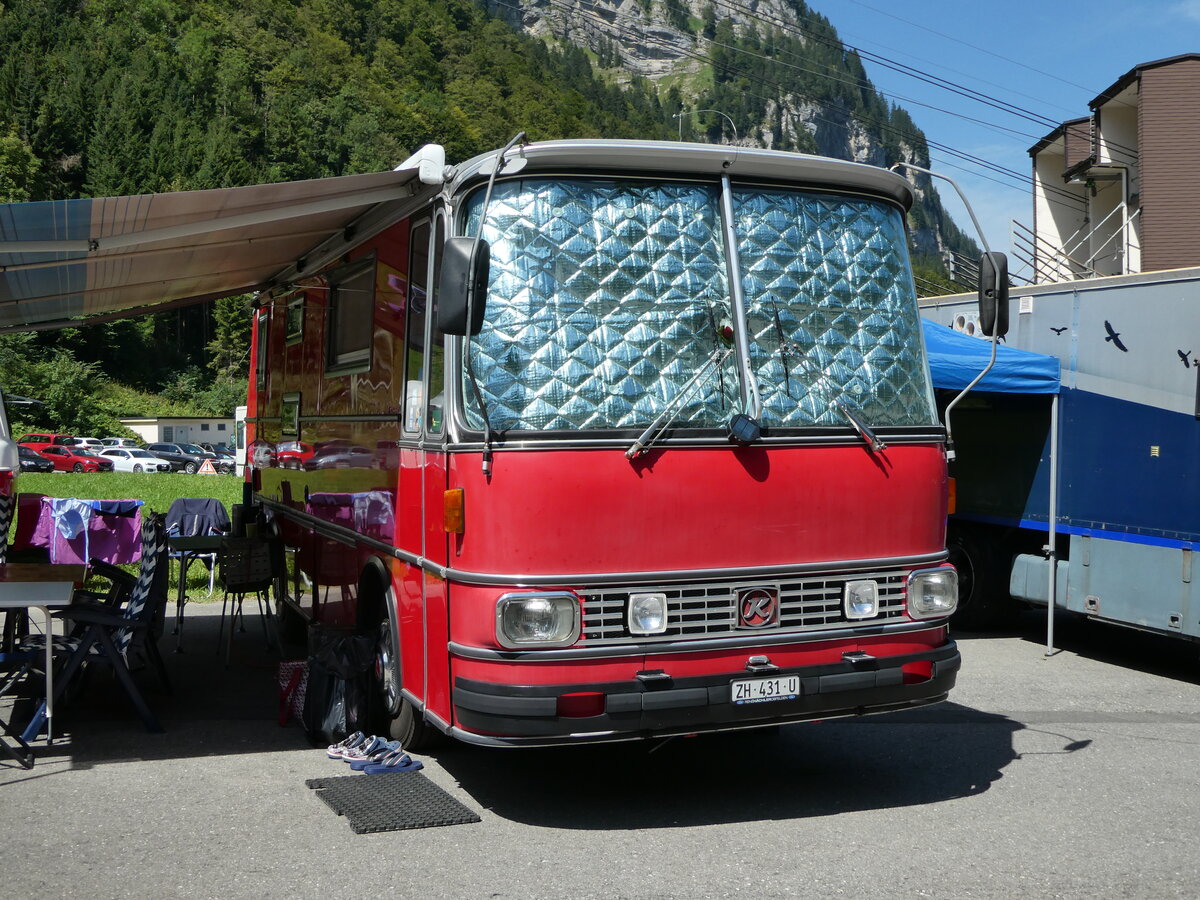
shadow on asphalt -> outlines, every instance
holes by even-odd
[[[1060,611],[1056,614],[1054,626],[1054,648],[1056,652],[1065,652],[1106,664],[1193,684],[1200,684],[1200,645],[1190,640],[1138,630]],[[1047,619],[1045,610],[1027,609],[1021,611],[1009,628],[990,632],[970,632],[953,628],[953,636],[956,641],[969,644],[973,640],[1018,637],[1029,643],[1046,647]]]
[[[217,651],[220,603],[188,604],[182,653],[175,653],[176,640],[168,627],[159,645],[173,689],[169,694],[152,669],[140,669],[133,674],[147,702],[165,729],[163,733],[148,733],[121,686],[105,668],[87,677],[54,712],[55,740],[49,747],[43,739],[34,744],[37,760],[67,759],[73,769],[139,760],[169,759],[312,749],[302,729],[294,722],[283,728],[278,725],[278,667],[281,653],[266,647],[254,599],[246,600],[246,632],[235,632],[229,665]],[[19,723],[28,721],[32,700],[23,699],[14,711],[7,705],[0,714]],[[299,650],[287,658],[304,656]]]
[[[1021,723],[948,702],[919,710],[868,717],[662,741],[541,750],[487,750],[454,746],[437,754],[437,760],[480,805],[505,818],[531,825],[575,829],[662,828],[827,816],[851,811],[925,805],[985,792],[1015,757],[1013,737]]]

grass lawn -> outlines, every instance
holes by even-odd
[[[36,493],[58,498],[73,497],[84,499],[142,499],[146,509],[165,514],[174,499],[181,497],[218,498],[231,514],[233,504],[242,502],[243,480],[232,475],[210,475],[123,473],[55,473],[47,474],[21,473],[17,479],[17,492]],[[208,594],[208,569],[199,563],[190,567],[188,575],[188,597],[200,601],[220,598],[219,588],[210,598]],[[177,571],[173,566],[170,597],[173,611]],[[130,571],[136,571],[136,566],[129,566]]]

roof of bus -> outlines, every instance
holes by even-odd
[[[642,173],[710,177],[722,175],[868,192],[888,198],[908,209],[913,201],[912,186],[901,176],[883,168],[825,157],[745,147],[677,142],[621,140],[563,140],[532,143],[510,150],[501,173],[507,176],[523,171],[548,171]],[[491,174],[499,151],[490,151],[455,167],[451,189],[456,190]]]

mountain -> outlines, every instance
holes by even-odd
[[[644,79],[656,85],[659,94],[685,110],[678,134],[698,139],[818,154],[878,166],[904,161],[930,168],[926,138],[904,109],[890,104],[873,88],[855,51],[845,49],[830,21],[796,0],[484,0],[490,12],[529,35],[554,46],[587,48],[600,75],[622,85]],[[947,215],[927,175],[910,176],[918,197],[910,218],[914,255],[937,268],[950,250],[973,258],[979,251]]]
[[[818,153],[882,165],[903,159],[928,164],[925,138],[903,110],[890,105],[872,88],[856,55],[843,49],[831,24],[797,0],[255,0],[0,0],[0,203],[187,190],[386,170],[428,141],[444,144],[452,162],[501,145],[522,129],[532,138],[595,137],[729,141]],[[0,337],[0,387],[27,396],[62,382],[62,372],[89,373],[72,396],[121,394],[104,388],[105,378],[176,401],[224,405],[244,384],[247,317],[236,299],[138,320],[53,332]],[[909,216],[919,270],[934,278],[945,249],[976,253],[946,214],[926,178],[915,178],[920,201]],[[82,404],[64,399],[52,421],[25,424],[88,433],[104,429],[105,415],[153,410],[107,408],[78,423],[68,417]]]

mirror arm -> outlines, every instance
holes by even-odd
[[[946,431],[946,461],[952,461],[956,458],[951,427],[951,411],[983,378],[992,368],[996,359],[999,335],[994,333],[991,337],[991,355],[987,366],[947,405],[944,415],[944,424]],[[899,168],[911,169],[948,182],[955,190],[962,201],[972,221],[973,225],[985,252],[991,255],[990,247],[982,228],[967,197],[956,182],[948,176],[908,162],[896,162],[889,168],[896,173]]]

